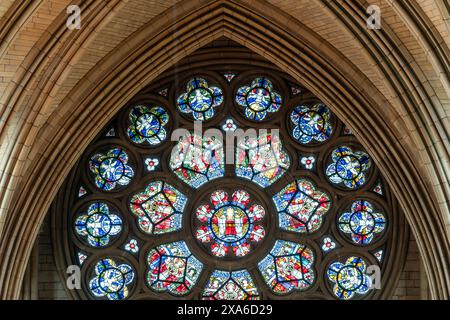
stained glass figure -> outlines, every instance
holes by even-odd
[[[203,264],[196,258],[192,254],[184,241],[180,241],[161,245],[153,249],[149,252],[147,260],[149,270],[147,274],[147,284],[154,290],[160,292],[168,292],[177,296],[188,294],[196,283],[203,269]]]
[[[96,186],[104,191],[109,191],[114,189],[118,186],[116,185],[125,186],[129,184],[134,175],[132,167],[128,165],[129,158],[126,152],[120,148],[114,148],[105,153],[98,153],[91,157],[89,163],[90,171],[94,174]]]
[[[347,300],[352,298],[356,295],[363,295],[367,294],[370,288],[371,280],[369,276],[365,274],[367,266],[366,262],[361,257],[352,256],[347,259],[345,263],[338,262],[334,262],[327,268],[327,277],[333,284],[334,282],[333,291],[334,295],[340,299]]]
[[[250,196],[248,192],[243,190],[236,190],[230,199],[228,194],[225,191],[219,190],[212,193],[210,199],[212,207],[208,204],[203,205],[197,208],[196,213],[197,218],[201,223],[196,232],[196,238],[201,242],[210,244],[211,253],[215,256],[219,257],[223,257],[227,255],[232,251],[236,257],[242,257],[248,254],[251,250],[250,242],[256,243],[262,241],[265,235],[265,228],[259,223],[265,217],[265,210],[261,205],[257,204],[249,205],[250,200]]]
[[[180,138],[179,142],[172,152],[169,165],[170,167],[179,178],[193,188],[197,188],[209,181],[218,178],[223,177],[225,172],[223,143],[214,137],[201,137],[197,134],[192,133],[191,135]]]
[[[201,121],[205,121],[214,117],[215,113],[215,109],[222,105],[224,100],[222,90],[218,87],[209,87],[208,82],[202,78],[192,78],[187,84],[185,92],[178,97],[177,102],[178,109],[183,113],[192,113],[192,117],[196,120]]]
[[[153,234],[157,235],[172,232],[181,229],[182,225],[182,215],[187,201],[187,197],[168,183],[161,181],[153,181],[148,185],[144,191],[133,196],[130,201],[130,209],[132,214],[136,216],[140,230],[147,234]]]
[[[332,152],[332,163],[326,168],[326,175],[331,182],[335,184],[341,184],[350,189],[355,189],[364,185],[367,179],[366,175],[371,167],[371,161],[369,157],[365,152],[359,151],[352,151],[352,149],[346,146],[343,146],[336,149]]]
[[[244,85],[237,90],[236,97],[236,101],[239,106],[243,108],[244,116],[248,119],[258,121],[262,121],[267,117],[269,113],[275,113],[281,108],[282,102],[282,98],[280,94],[274,90],[272,82],[264,77],[255,78],[250,85]]]
[[[161,144],[167,137],[167,132],[165,128],[169,121],[169,116],[166,110],[160,106],[151,106],[137,105],[132,108],[129,114],[130,125],[127,131],[129,137],[134,143],[141,144],[147,144],[153,146]]]
[[[323,221],[323,217],[329,210],[331,206],[331,201],[329,196],[324,192],[316,189],[310,181],[304,179],[300,179],[291,183],[284,188],[273,197],[274,202],[278,212],[279,222],[279,227],[284,230],[302,233],[311,233],[317,231],[321,226]]]
[[[89,206],[86,213],[80,214],[75,221],[75,232],[85,239],[90,246],[95,247],[103,247],[108,245],[112,237],[119,235],[122,229],[122,220],[117,214],[111,213],[107,204],[100,202],[95,202]]]
[[[303,105],[295,107],[290,116],[291,121],[294,127],[292,131],[292,135],[296,140],[302,144],[307,144],[315,142],[318,143],[326,141],[332,133],[333,129],[331,122],[331,112],[326,106],[320,103],[310,106]]]
[[[360,200],[352,203],[351,212],[345,212],[339,215],[338,222],[339,230],[348,235],[354,243],[361,245],[367,245],[371,243],[375,235],[382,233],[385,228],[386,220],[383,214],[378,212],[375,212],[372,204],[367,201]]]
[[[283,148],[281,140],[278,134],[267,134],[253,135],[249,135],[238,139],[236,151],[236,167],[235,171],[237,176],[254,182],[264,188],[268,187],[280,178],[290,166],[290,160],[289,156]]]
[[[89,281],[89,289],[95,297],[106,297],[110,300],[124,300],[129,294],[129,290],[128,286],[133,283],[135,276],[134,272],[130,265],[126,264],[117,265],[115,261],[109,258],[101,259],[95,266],[95,276]]]
[[[249,272],[246,269],[232,272],[218,270],[214,270],[207,283],[203,291],[202,296],[202,300],[259,300],[260,298],[258,290]]]
[[[314,254],[312,250],[306,246],[298,243],[286,241],[277,240],[273,248],[267,256],[262,261],[258,263],[258,267],[267,285],[276,293],[281,294],[285,294],[295,290],[305,290],[312,286],[315,280],[314,265]]]

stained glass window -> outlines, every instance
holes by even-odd
[[[270,252],[262,261],[258,263],[258,267],[266,283],[275,293],[284,294],[291,292],[293,290],[304,290],[310,287],[315,282],[314,263],[314,255],[312,250],[304,245],[297,243],[286,241],[277,240],[273,248]]]
[[[262,134],[257,137],[250,135],[238,140],[236,155],[236,176],[250,180],[264,188],[269,186],[279,179],[286,171],[290,166],[290,158],[283,148],[281,140],[277,134]]]
[[[357,138],[337,116],[301,84],[283,73],[267,74],[273,67],[253,70],[253,66],[220,65],[213,68],[199,68],[180,76],[177,72],[164,74],[134,97],[99,133],[67,180],[52,208],[54,224],[63,227],[54,231],[58,270],[66,270],[68,265],[81,265],[82,289],[68,292],[75,299],[119,300],[124,299],[251,300],[264,299],[389,299],[393,285],[371,290],[368,266],[373,265],[381,269],[381,277],[397,278],[404,260],[404,246],[396,243],[405,239],[404,222],[398,212],[398,204],[388,184]]]
[[[75,222],[75,228],[77,233],[85,239],[90,246],[99,247],[107,246],[109,244],[111,237],[117,236],[122,231],[122,220],[117,214],[111,213],[107,204],[99,202],[95,202],[88,207],[87,212],[79,215]]]
[[[201,297],[205,300],[259,300],[259,295],[258,290],[251,277],[250,273],[246,270],[242,270],[231,272],[218,270],[214,270],[204,289]]]
[[[248,205],[251,201],[249,193],[243,190],[237,190],[231,195],[231,199],[225,191],[219,190],[212,193],[210,199],[212,206],[208,204],[203,205],[197,208],[196,213],[197,219],[202,223],[198,228],[196,232],[196,238],[201,242],[210,244],[211,253],[217,257],[223,257],[232,253],[237,257],[242,257],[246,255],[250,252],[251,248],[250,242],[256,243],[262,241],[265,235],[265,229],[259,222],[265,217],[265,209],[259,204]]]
[[[91,157],[89,164],[91,173],[93,173],[95,179],[95,183],[97,187],[105,191],[109,191],[114,189],[118,186],[116,185],[125,186],[129,184],[134,175],[132,167],[128,165],[129,158],[126,152],[120,148],[114,148],[104,153],[98,153]]]
[[[183,113],[192,114],[192,116],[195,120],[204,121],[213,118],[215,114],[215,109],[222,105],[224,100],[222,90],[218,87],[210,87],[207,81],[202,78],[193,78],[187,83],[185,92],[178,97],[177,102],[178,109]]]
[[[222,142],[212,137],[207,137],[203,138],[196,134],[192,134],[180,138],[178,144],[172,152],[170,162],[170,167],[177,176],[183,181],[196,189],[211,180],[219,178],[224,176],[224,154]]]
[[[172,232],[181,229],[181,223],[183,211],[187,201],[187,197],[172,186],[162,181],[156,181],[149,184],[144,191],[133,196],[130,201],[130,209],[132,214],[136,216],[139,227],[143,232],[150,234],[162,234]]]
[[[293,125],[292,134],[295,139],[302,144],[307,144],[313,142],[317,142],[317,143],[326,141],[330,136],[333,130],[331,122],[331,111],[324,105],[320,103],[311,106],[300,105],[295,108],[290,115],[290,119]]]
[[[279,222],[280,229],[302,233],[311,233],[316,231],[321,227],[323,220],[323,216],[327,213],[331,206],[331,201],[329,196],[324,192],[316,189],[310,181],[303,179],[291,183],[275,195],[273,199],[278,212]]]
[[[250,85],[244,85],[237,90],[236,99],[237,104],[242,108],[244,116],[248,119],[258,121],[264,120],[269,115],[267,114],[276,112],[281,108],[282,102],[282,98],[280,94],[275,91],[271,81],[264,77],[258,77],[252,81]]]
[[[342,213],[338,219],[338,225],[340,230],[344,233],[349,235],[354,243],[364,245],[370,244],[376,235],[382,233],[387,223],[383,214],[375,211],[371,203],[363,200],[359,200],[354,202],[351,207],[351,211]]]
[[[167,132],[165,128],[169,121],[169,116],[166,110],[160,106],[150,106],[138,105],[133,107],[129,114],[130,125],[128,129],[128,137],[135,143],[142,144],[157,145],[163,142],[167,137]]]
[[[188,293],[196,283],[203,269],[203,264],[196,258],[192,254],[184,241],[177,242],[161,245],[151,250],[148,255],[147,261],[148,265],[147,282],[150,287],[155,291],[168,292],[174,295],[184,295]]]
[[[124,264],[117,265],[113,259],[107,258],[101,260],[94,266],[95,276],[89,281],[89,288],[92,294],[97,297],[106,297],[110,300],[121,300],[126,298],[129,294],[129,286],[134,282],[135,275],[130,265]]]
[[[366,262],[360,257],[351,256],[344,263],[338,262],[334,262],[327,268],[327,276],[329,281],[333,283],[333,292],[337,298],[346,300],[350,299],[355,295],[363,295],[367,294],[372,282],[369,276],[365,273],[367,266]]]
[[[332,163],[327,167],[326,172],[327,177],[333,184],[343,184],[346,188],[355,189],[365,184],[366,180],[366,176],[371,165],[370,157],[365,153],[361,151],[352,152],[352,149],[346,146],[343,146],[336,149],[332,152]]]

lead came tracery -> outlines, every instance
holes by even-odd
[[[118,300],[132,298],[181,297],[210,300],[227,299],[234,300],[308,297],[317,298],[358,299],[372,296],[377,293],[369,288],[365,271],[370,264],[383,268],[387,263],[386,248],[390,246],[389,239],[395,219],[389,191],[372,160],[355,138],[325,104],[299,85],[292,86],[293,80],[280,73],[236,68],[236,72],[194,71],[181,81],[165,76],[166,88],[153,84],[127,104],[103,134],[89,147],[77,168],[71,181],[74,194],[68,201],[66,222],[67,250],[75,263],[81,265],[84,279],[82,298]],[[215,128],[225,134],[241,129],[269,129],[237,143],[231,151],[224,140],[202,136],[194,131],[193,120],[202,121],[203,130]],[[182,128],[190,134],[171,141],[171,133],[177,128]],[[233,152],[235,164],[226,163],[226,152]],[[270,129],[281,129],[275,136]]]

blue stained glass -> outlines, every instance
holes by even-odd
[[[362,258],[351,256],[343,263],[337,261],[332,263],[327,270],[327,277],[330,282],[334,283],[333,292],[336,297],[340,299],[347,300],[352,298],[356,295],[354,294],[363,295],[367,294],[370,288],[371,278],[365,273],[367,265]]]
[[[105,191],[109,191],[115,189],[118,185],[125,186],[129,184],[134,175],[134,171],[128,164],[128,154],[120,148],[109,149],[108,153],[98,153],[91,157],[89,163],[90,171],[95,175],[95,183],[97,187]]]
[[[353,152],[351,148],[343,146],[334,150],[332,154],[332,163],[327,166],[326,174],[328,178],[333,184],[342,184],[346,187],[352,189],[358,188],[365,184],[366,180],[366,175],[371,165],[370,159],[368,155],[361,151]]]
[[[372,204],[367,201],[360,200],[353,203],[351,208],[351,212],[345,212],[340,215],[338,221],[339,229],[346,234],[350,235],[353,242],[357,244],[364,245],[370,244],[376,234],[380,234],[385,228],[386,220],[383,214],[374,211]]]
[[[272,113],[276,112],[281,108],[282,102],[282,98],[280,94],[274,91],[272,82],[264,77],[260,77],[253,80],[250,86],[246,85],[242,86],[237,90],[235,99],[236,99],[237,104],[243,108],[243,112],[245,117],[251,120],[262,121],[267,117],[268,113]]]
[[[157,145],[164,141],[167,137],[167,132],[165,128],[169,120],[169,116],[167,112],[163,107],[157,106],[148,106],[139,105],[132,108],[129,115],[130,125],[127,132],[130,139],[134,142],[140,144],[146,143],[150,145]]]
[[[106,297],[110,300],[121,300],[126,298],[129,294],[129,290],[128,286],[132,284],[135,276],[132,267],[126,264],[119,265],[118,266],[114,260],[108,258],[106,259],[102,259],[94,266],[95,276],[89,281],[89,289],[95,297]]]
[[[110,213],[108,205],[100,202],[97,202],[90,205],[86,214],[82,214],[78,216],[75,222],[75,229],[77,233],[85,239],[86,239],[89,245],[95,247],[103,247],[108,245],[111,237],[117,236],[122,231],[122,221],[118,215]]]
[[[320,103],[312,106],[297,106],[292,112],[290,118],[294,126],[292,133],[293,137],[299,142],[303,144],[308,144],[312,142],[324,142],[329,138],[333,130],[331,122],[331,111],[324,105]]]
[[[186,91],[179,96],[177,100],[177,104],[178,108],[182,113],[191,114],[194,119],[200,121],[205,121],[215,117],[215,109],[222,105],[224,101],[222,90],[218,87],[210,87],[205,79],[199,78],[194,78],[189,81],[186,86]]]

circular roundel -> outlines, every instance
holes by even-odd
[[[210,203],[199,206],[196,211],[196,216],[200,223],[196,231],[196,237],[202,244],[209,244],[211,253],[217,257],[223,257],[232,254],[237,257],[242,257],[247,255],[251,250],[251,243],[255,244],[261,241],[265,236],[265,230],[260,222],[264,219],[265,213],[265,209],[259,204],[254,204],[250,205],[251,198],[248,192],[244,190],[237,190],[231,195],[222,190],[217,190],[212,193],[210,197]]]
[[[61,190],[53,208],[54,224],[64,227],[54,233],[60,271],[73,264],[80,265],[84,288],[70,293],[75,298],[119,300],[134,298],[229,300],[333,298],[343,299],[389,298],[391,286],[374,291],[368,270],[380,269],[383,278],[399,271],[404,248],[396,242],[404,238],[403,217],[398,214],[396,201],[368,154],[339,119],[307,90],[293,90],[287,85],[294,82],[287,75],[266,69],[257,71],[237,66],[235,75],[216,66],[208,70],[196,69],[180,84],[179,75],[163,75],[134,98],[139,103],[129,104],[89,147]],[[200,131],[192,120],[204,121]],[[176,104],[173,113],[166,106]],[[291,92],[290,97],[281,93]]]

